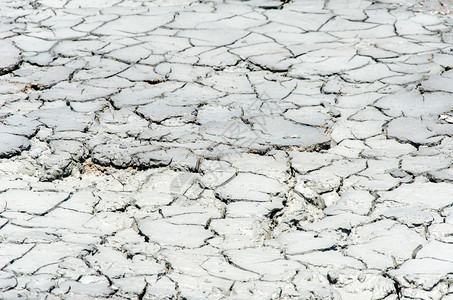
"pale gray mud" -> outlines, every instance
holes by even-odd
[[[453,299],[453,1],[276,0],[227,1],[160,0],[3,0],[0,4],[0,274],[0,299]]]

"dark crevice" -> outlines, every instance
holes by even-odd
[[[166,79],[155,79],[151,80],[145,80],[143,81],[151,85],[154,85],[162,83],[166,81]]]
[[[23,62],[22,59],[14,64],[8,67],[2,68],[0,70],[0,76],[2,76],[11,73],[20,68]]]
[[[138,235],[142,236],[144,239],[145,243],[149,243],[150,241],[149,237],[142,232],[139,227],[137,221],[135,221],[134,226],[135,231],[139,234]]]
[[[146,295],[147,290],[148,286],[148,284],[145,284],[145,286],[138,296],[137,295],[138,299],[139,300],[143,300],[145,295]]]
[[[264,5],[258,7],[265,10],[279,10],[283,9],[283,5],[282,4],[278,5],[279,4],[275,5],[268,5],[264,6]]]

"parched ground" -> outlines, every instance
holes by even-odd
[[[201,0],[0,0],[0,299],[441,299],[453,299],[453,23],[453,1],[278,0]]]

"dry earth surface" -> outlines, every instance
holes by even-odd
[[[0,237],[0,299],[453,299],[453,1],[380,0],[206,1],[183,0],[4,0],[0,1]]]

